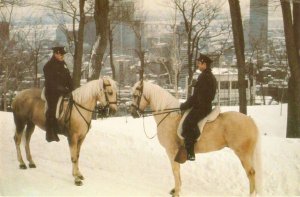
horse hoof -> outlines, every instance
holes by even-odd
[[[179,197],[178,193],[176,196],[175,193],[175,189],[173,189],[168,193],[171,193],[169,194],[173,196],[171,197]]]
[[[83,185],[83,184],[81,180],[75,180],[75,184],[76,186],[80,186]]]
[[[81,175],[77,177],[80,178],[78,179],[84,180],[84,177]]]
[[[29,164],[29,168],[36,168],[36,165],[34,164]]]
[[[175,191],[175,189],[172,189],[169,193],[170,195],[174,195]]]
[[[19,167],[21,169],[27,169],[27,166],[24,164],[20,164]]]

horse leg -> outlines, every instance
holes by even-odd
[[[26,133],[26,142],[25,147],[27,160],[29,161],[29,167],[32,168],[36,168],[36,166],[32,159],[32,158],[30,150],[30,140],[35,127],[35,126],[32,122],[28,122],[27,124]]]
[[[77,153],[78,163],[79,161],[80,154],[81,146],[85,138],[85,135],[84,137],[79,139],[78,142]],[[84,178],[79,169],[79,166],[78,169],[78,177],[82,180],[84,180]]]
[[[15,144],[17,152],[17,158],[19,162],[19,168],[22,169],[27,169],[27,168],[23,160],[20,148],[20,144],[22,139],[22,135],[25,127],[25,123],[21,121],[16,121],[16,117],[15,116],[16,129],[14,137]]]
[[[181,188],[181,183],[180,168],[180,164],[174,161],[176,153],[176,151],[172,152],[172,151],[167,150],[167,152],[171,165],[174,178],[175,183],[175,187],[170,191],[170,194],[174,197],[179,196]]]
[[[236,153],[239,158],[246,173],[249,181],[250,194],[254,194],[253,193],[255,190],[255,171],[253,165],[253,157],[251,155],[253,154],[239,152],[236,152]]]
[[[78,164],[78,137],[74,135],[72,137],[71,135],[68,139],[70,151],[72,164],[72,174],[75,179],[74,181],[75,185],[80,186],[83,184],[80,177],[79,173]]]

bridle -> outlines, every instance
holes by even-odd
[[[106,105],[96,105],[95,109],[89,109],[76,102],[73,98],[72,94],[70,94],[69,101],[67,107],[66,111],[65,109],[64,115],[65,119],[64,118],[65,126],[68,121],[70,125],[70,120],[72,109],[73,105],[74,106],[87,125],[89,130],[90,127],[91,121],[86,120],[86,119],[80,111],[79,108],[89,112],[99,114],[97,115],[101,118],[105,118],[109,116],[110,109],[109,106],[111,104],[117,104],[117,94],[116,97],[116,101],[114,102],[110,102],[108,98],[108,94],[107,87],[111,86],[111,84],[110,83],[106,84],[103,80],[103,88],[105,97]],[[67,117],[66,114],[69,114]],[[62,108],[62,105],[61,106]]]
[[[143,92],[144,87],[143,86],[143,81],[141,81],[140,84],[135,90],[138,90],[140,92],[137,98],[137,103],[135,104],[132,103],[131,106],[134,107],[137,112],[137,113],[139,116],[140,117],[143,112],[142,111],[140,108],[140,104],[142,97],[144,98],[147,103],[151,103],[149,101],[149,99],[147,99]]]
[[[131,106],[135,109],[138,116],[139,117],[143,116],[143,122],[144,132],[148,139],[153,139],[156,135],[157,134],[153,135],[155,136],[149,137],[145,130],[145,128],[144,117],[151,116],[161,115],[165,114],[163,118],[157,123],[157,128],[172,112],[176,112],[180,111],[180,108],[168,108],[161,111],[152,111],[154,110],[146,111],[142,111],[140,108],[140,103],[142,98],[142,96],[149,105],[150,103],[149,99],[147,99],[143,92],[144,87],[143,86],[143,81],[141,81],[139,87],[138,85],[135,91],[138,90],[139,92],[139,94],[137,98],[137,103],[135,104],[132,103]]]
[[[96,108],[96,112],[101,118],[108,117],[109,115],[109,109],[110,111],[109,105],[112,104],[117,104],[117,94],[116,97],[116,101],[113,102],[109,101],[108,96],[109,92],[108,94],[107,87],[111,86],[111,84],[110,83],[106,84],[103,80],[103,85],[104,93],[105,97],[106,105],[102,106],[103,105],[97,105]]]

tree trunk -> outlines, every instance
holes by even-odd
[[[100,42],[96,50],[95,61],[92,63],[93,71],[91,79],[97,79],[99,78],[102,67],[102,65],[103,57],[107,47],[108,35],[107,37],[108,31],[108,21],[109,5],[109,1],[107,0],[95,0],[95,9],[94,14],[96,30],[96,35],[99,36],[100,34]]]
[[[73,77],[73,84],[74,88],[76,88],[80,86],[81,74],[82,61],[83,51],[83,43],[84,35],[85,17],[84,8],[85,0],[81,0],[79,1],[80,15],[80,19],[79,23],[78,34],[77,39],[75,39],[75,53],[74,57],[75,61],[74,60]]]
[[[36,51],[34,51],[34,87],[37,87],[38,89],[38,76],[37,78],[38,72],[38,52]]]
[[[192,51],[191,36],[192,36],[191,33],[192,32],[188,33],[188,84],[191,84],[193,77],[193,55]],[[188,88],[187,97],[190,97],[192,93],[192,86],[189,85]]]
[[[244,39],[242,21],[239,0],[228,0],[229,2],[232,25],[232,26],[234,41],[235,50],[237,61],[238,74],[239,94],[239,111],[242,113],[247,114],[247,107],[245,79],[245,66],[244,45]]]
[[[296,3],[295,1],[293,4],[293,12],[294,24],[295,36],[296,44],[299,54],[298,52],[298,58],[300,58],[300,52],[299,52],[300,48],[300,2]]]
[[[109,47],[110,51],[110,61],[112,73],[112,77],[115,81],[116,78],[115,69],[113,58],[113,32],[111,28],[109,27],[109,45],[110,49]],[[110,26],[110,24],[108,25]]]
[[[299,26],[299,5],[295,6],[294,2],[294,27],[292,19],[291,6],[289,1],[281,0],[281,4],[283,17],[285,37],[289,68],[290,68],[291,76],[289,80],[288,89],[288,97],[289,95],[288,105],[287,131],[286,137],[296,138],[300,138],[300,64],[298,48],[296,43],[299,38],[299,27],[296,26],[297,25]]]
[[[8,76],[8,66],[6,66],[6,71],[3,87],[3,110],[6,111],[7,111],[7,97],[6,93],[8,92],[7,88],[8,90],[7,86],[9,77]]]

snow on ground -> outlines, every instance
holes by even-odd
[[[60,136],[61,141],[49,143],[45,142],[45,133],[36,128],[31,141],[31,152],[37,168],[23,170],[19,169],[13,137],[14,133],[14,126],[12,113],[0,112],[0,195],[7,196],[21,195],[26,196],[113,196],[168,196],[168,192],[173,188],[174,180],[166,153],[156,138],[150,140],[144,135],[143,119],[133,119],[129,117],[121,117],[96,120],[92,122],[92,127],[85,140],[82,147],[79,165],[81,171],[85,178],[82,186],[74,186],[71,171],[72,165],[70,159],[68,144],[66,137]],[[284,195],[291,196],[300,195],[300,139],[285,139],[287,105],[273,105],[271,106],[256,106],[248,107],[248,113],[256,122],[261,132],[262,137],[263,191],[263,195]],[[230,196],[234,195],[243,196],[247,195],[249,189],[248,180],[239,160],[230,149],[226,148],[220,151],[202,154],[198,154],[195,162],[187,162],[181,166],[182,184],[181,196],[206,196],[216,195],[221,196],[225,195]],[[156,126],[152,117],[147,117],[145,121],[145,131],[150,137],[156,134]],[[238,107],[222,107],[221,111],[238,111]],[[26,159],[25,152],[22,145],[23,156],[24,162]]]

